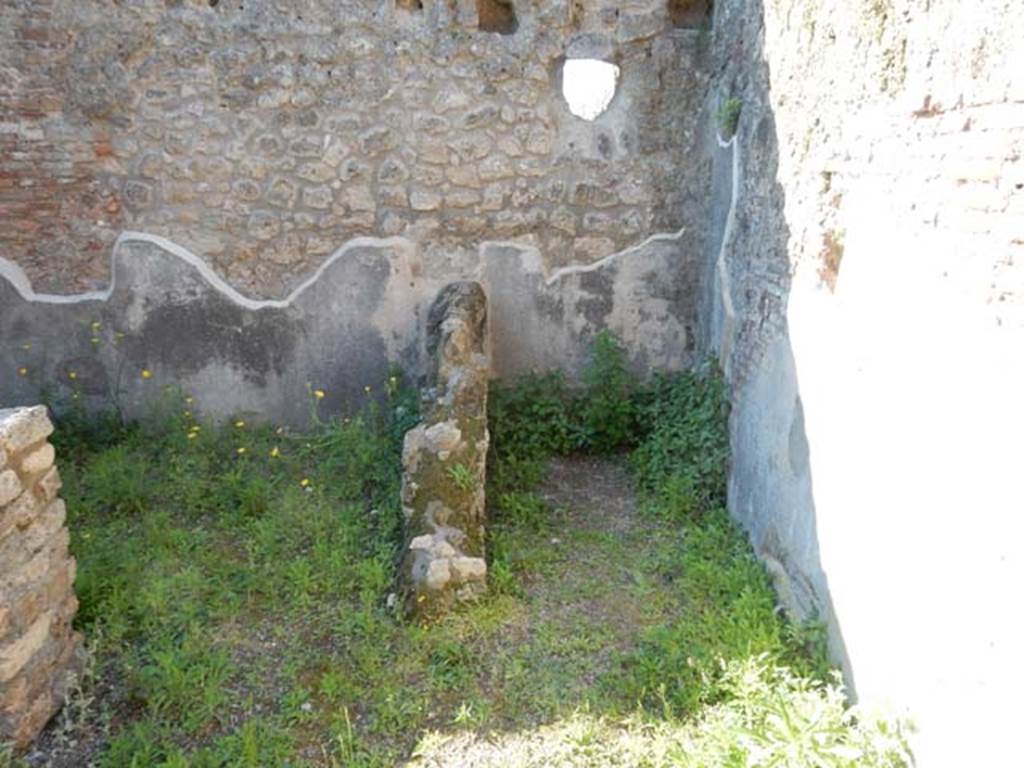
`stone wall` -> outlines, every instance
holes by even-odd
[[[461,282],[444,287],[431,308],[428,331],[428,344],[432,364],[427,388],[423,392],[423,421],[405,435],[403,450],[403,479],[401,495],[405,522],[405,546],[399,574],[406,612],[421,619],[434,619],[456,604],[480,596],[486,588],[486,563],[484,558],[486,458],[488,450],[487,405],[489,364],[486,351],[488,345],[487,300],[479,283]]]
[[[54,463],[54,448],[45,439],[54,431],[44,406],[29,408],[0,410],[0,742],[10,740],[21,748],[31,741],[60,706],[81,638],[70,627],[78,604],[72,589],[76,563],[69,554],[64,502],[56,496],[62,483]]]
[[[797,615],[819,615],[829,626],[833,651],[861,701],[905,707],[920,727],[915,746],[922,767],[1002,764],[1017,752],[1012,715],[1019,685],[1008,675],[1024,637],[1012,610],[1015,584],[1024,583],[1019,532],[1019,443],[1024,421],[1018,395],[1024,388],[1024,109],[1024,23],[1013,4],[988,0],[965,7],[949,0],[819,0],[802,3],[717,2],[712,69],[717,73],[709,110],[734,97],[742,102],[738,136],[732,144],[707,135],[707,153],[714,161],[705,311],[707,344],[718,352],[733,389],[731,507],[774,574],[782,597]]]
[[[508,377],[537,368],[580,369],[596,332],[605,326],[627,341],[636,371],[682,369],[696,354],[696,321],[699,249],[691,232],[653,237],[594,265],[564,268],[548,275],[538,249],[513,243],[485,243],[474,256],[477,264],[428,265],[425,253],[407,238],[358,238],[337,251],[316,274],[285,299],[256,301],[237,293],[197,257],[166,240],[145,235],[123,235],[115,251],[113,284],[109,290],[68,298],[35,294],[26,279],[0,282],[0,403],[28,404],[46,397],[58,410],[73,405],[89,410],[116,409],[131,417],[144,417],[159,405],[168,386],[193,395],[194,409],[208,419],[243,413],[248,418],[307,425],[310,388],[325,389],[324,412],[354,411],[366,403],[365,387],[383,393],[394,363],[416,381],[425,371],[428,312],[433,299],[446,283],[470,278],[481,283],[488,295],[495,351],[492,373]]]
[[[0,6],[0,213],[8,224],[0,231],[0,255],[20,265],[38,292],[68,294],[107,286],[111,247],[124,229],[164,236],[208,262],[229,284],[248,296],[282,298],[351,238],[403,236],[443,261],[472,259],[483,240],[512,240],[539,249],[547,268],[590,263],[657,233],[694,225],[708,168],[691,146],[707,82],[700,64],[701,35],[677,28],[664,0],[562,2],[553,0],[515,0],[515,32],[488,32],[475,0],[324,2],[320,0],[148,0],[126,3],[13,0]],[[592,124],[571,115],[561,95],[561,63],[566,57],[598,56],[621,67],[619,88],[607,112]]]
[[[697,26],[707,5],[650,0],[514,1],[514,32],[498,11],[480,17],[476,0],[325,2],[318,0],[153,0],[108,4],[16,0],[0,6],[0,262],[0,402],[115,407],[137,416],[164,385],[186,389],[208,417],[247,411],[273,420],[302,422],[309,385],[327,390],[327,411],[359,407],[366,385],[379,392],[392,363],[421,376],[427,310],[440,288],[455,280],[481,282],[493,311],[494,375],[507,376],[538,368],[579,366],[595,333],[608,327],[629,343],[637,372],[685,367],[697,353],[697,309],[709,159],[694,148],[708,80],[703,64],[710,37]],[[618,65],[621,77],[608,110],[591,122],[572,115],[562,95],[562,61],[591,55]]]

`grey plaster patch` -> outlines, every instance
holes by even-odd
[[[599,330],[607,328],[622,339],[637,373],[652,370],[679,370],[694,362],[688,349],[686,328],[696,321],[696,279],[666,290],[673,276],[698,269],[696,244],[684,229],[675,234],[657,235],[632,248],[589,265],[562,268],[546,279],[537,249],[507,244],[483,244],[481,260],[482,280],[490,288],[494,371],[505,377],[534,370],[562,369],[576,375],[585,365],[591,341]]]
[[[794,404],[793,413],[789,434],[789,464],[794,476],[798,477],[807,472],[809,464],[809,447],[805,429],[803,408],[801,398],[797,396]]]
[[[633,353],[636,370],[679,369],[691,362],[686,329],[695,323],[696,247],[683,231],[660,234],[590,265],[563,268],[548,275],[538,248],[507,242],[487,242],[463,259],[424,253],[406,238],[358,238],[345,244],[285,299],[259,300],[243,296],[217,275],[204,260],[165,238],[138,232],[124,232],[113,249],[109,288],[68,297],[35,292],[18,266],[0,257],[0,370],[0,400],[13,404],[36,402],[47,392],[57,409],[74,399],[93,409],[116,406],[131,416],[148,412],[167,386],[193,395],[197,410],[215,418],[246,411],[276,421],[303,423],[309,416],[311,388],[325,390],[324,412],[353,411],[367,401],[366,387],[380,393],[394,363],[415,377],[423,375],[423,332],[429,301],[448,278],[480,279],[490,297],[494,375],[510,376],[536,369],[581,369],[596,330],[609,328],[621,336]]]

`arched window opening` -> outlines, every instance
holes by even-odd
[[[593,121],[607,109],[615,95],[620,69],[617,65],[597,59],[566,59],[562,72],[562,93],[570,111],[574,115],[588,121]]]

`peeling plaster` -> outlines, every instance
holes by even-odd
[[[364,386],[382,384],[390,365],[399,364],[413,379],[423,374],[423,331],[428,306],[447,282],[476,279],[484,286],[492,313],[493,375],[504,377],[561,367],[572,375],[585,366],[593,336],[604,327],[618,334],[631,350],[633,371],[677,370],[693,363],[698,253],[696,238],[685,229],[654,235],[595,263],[561,268],[548,275],[539,248],[511,241],[486,241],[456,263],[403,237],[353,239],[336,250],[316,271],[284,299],[258,299],[245,296],[216,274],[208,263],[179,244],[151,233],[123,232],[110,253],[110,282],[104,290],[64,296],[36,292],[21,268],[0,257],[0,338],[0,399],[12,403],[37,402],[45,385],[56,387],[58,399],[78,392],[89,408],[110,407],[103,399],[116,390],[126,410],[140,415],[153,388],[131,378],[131,372],[149,368],[153,378],[191,391],[211,415],[226,415],[245,409],[250,415],[294,423],[309,416],[305,398],[312,381],[332,394],[321,404],[325,412],[349,411],[365,401]],[[125,337],[115,348],[90,338],[90,326],[97,321]],[[69,383],[66,371],[91,371],[88,391],[84,375]]]
[[[121,246],[127,243],[142,242],[153,244],[195,268],[210,286],[232,302],[248,309],[287,308],[308,289],[316,283],[332,264],[352,250],[360,247],[393,248],[410,255],[416,251],[416,243],[404,237],[375,238],[369,236],[354,238],[346,242],[321,264],[319,268],[283,299],[256,299],[243,295],[223,279],[204,259],[168,238],[145,232],[125,231],[117,239],[111,251],[109,286],[104,290],[65,295],[37,293],[23,269],[13,261],[0,256],[0,276],[8,281],[25,301],[55,304],[70,304],[88,301],[108,301],[115,290],[116,277],[114,263]],[[590,264],[562,267],[547,276],[542,256],[538,248],[513,241],[483,241],[477,252],[483,254],[488,246],[515,248],[524,253],[523,263],[544,274],[546,285],[552,286],[570,275],[595,271],[632,254],[655,242],[679,242],[686,231],[684,227],[675,232],[655,233],[641,242],[609,255]],[[732,207],[726,233],[732,227]],[[719,260],[724,263],[724,240]],[[479,266],[474,276],[478,276],[481,270]],[[732,199],[735,206],[735,185]],[[738,168],[734,159],[734,169]]]

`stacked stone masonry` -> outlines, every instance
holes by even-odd
[[[659,232],[679,230],[700,199],[707,160],[692,150],[693,129],[704,99],[699,34],[677,29],[665,0],[516,1],[514,34],[491,33],[474,0],[323,2],[319,0],[162,0],[109,4],[38,0],[13,0],[0,6],[0,213],[8,224],[0,232],[0,254],[21,265],[38,291],[68,293],[107,285],[111,246],[124,229],[165,236],[207,260],[228,282],[249,295],[282,296],[354,236],[402,236],[452,258],[464,258],[483,240],[515,240],[539,248],[550,267],[592,262]],[[561,95],[561,63],[567,56],[608,58],[622,68],[619,91],[604,120],[591,124],[570,115]]]
[[[402,500],[405,519],[406,543],[400,575],[406,612],[422,619],[435,618],[456,603],[477,597],[485,590],[487,569],[484,554],[484,534],[486,459],[489,442],[487,426],[488,359],[485,351],[487,344],[487,299],[480,284],[462,281],[445,287],[431,308],[428,329],[433,365],[428,388],[424,389],[424,421],[407,433],[404,441]]]
[[[68,552],[69,534],[65,525],[65,503],[57,496],[61,483],[54,461],[54,448],[46,439],[54,431],[44,406],[0,410],[0,742],[9,740],[21,748],[29,743],[61,705],[81,640],[70,626],[78,604],[72,589],[75,573],[75,562]]]

